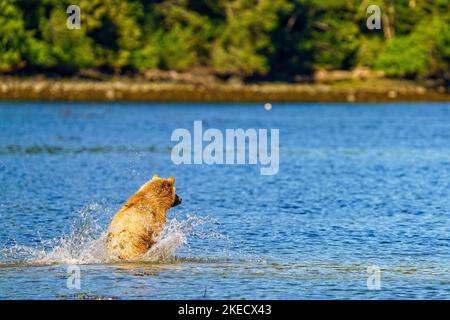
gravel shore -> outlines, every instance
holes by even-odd
[[[388,102],[411,101],[450,101],[450,96],[443,87],[436,89],[428,89],[423,86],[413,84],[397,85],[392,84],[372,86],[367,84],[362,86],[322,84],[213,84],[209,85],[165,83],[122,81],[58,80],[35,80],[9,79],[0,79],[0,100],[45,101],[144,101],[167,102]]]

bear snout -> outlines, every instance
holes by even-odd
[[[173,202],[172,207],[174,207],[180,204],[181,204],[182,200],[182,198],[176,194],[175,197],[174,204]]]

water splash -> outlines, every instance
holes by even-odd
[[[41,240],[39,247],[30,247],[16,244],[0,250],[0,265],[4,266],[13,265],[40,265],[63,264],[99,264],[116,262],[109,257],[106,245],[106,231],[99,222],[100,217],[109,210],[106,206],[98,204],[91,204],[80,211],[80,216],[74,221],[68,234],[60,238],[48,240]],[[192,236],[202,238],[227,239],[218,232],[205,230],[205,226],[216,222],[208,216],[204,217],[199,217],[189,214],[180,218],[174,217],[168,221],[164,230],[155,243],[143,257],[140,262],[162,262],[170,260],[176,250],[182,246],[188,246],[188,238]]]
[[[228,240],[228,237],[216,231],[211,230],[211,225],[216,224],[217,221],[208,216],[203,217],[199,217],[189,214],[184,219],[179,220],[175,217],[170,220],[166,227],[154,246],[152,246],[142,259],[143,260],[149,262],[162,262],[170,260],[172,258],[172,254],[181,246],[185,246],[189,247],[188,236],[192,237],[196,237],[200,239],[213,239]]]

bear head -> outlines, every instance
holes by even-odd
[[[175,180],[173,176],[166,179],[162,178],[155,174],[150,181],[146,185],[146,191],[151,193],[155,197],[167,203],[168,207],[174,207],[182,203],[182,198],[176,194],[176,189],[174,185]]]

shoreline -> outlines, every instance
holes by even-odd
[[[450,102],[450,94],[446,93],[444,88],[430,89],[414,82],[385,80],[377,81],[340,82],[325,84],[295,84],[275,83],[253,84],[200,84],[152,82],[133,81],[133,79],[102,81],[63,79],[57,80],[0,78],[0,101],[72,101],[76,102],[97,101],[164,102],[315,102],[417,102],[423,101],[438,102]]]

